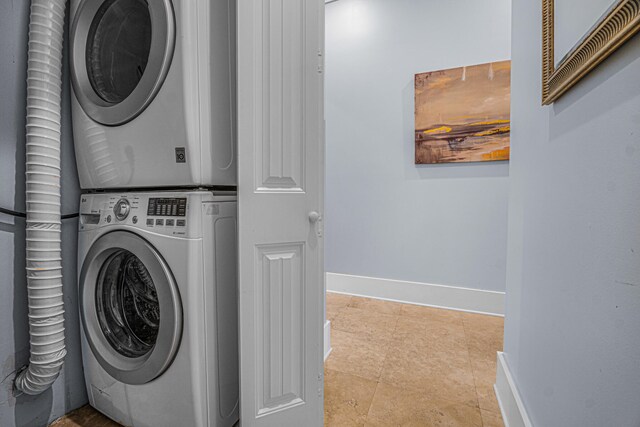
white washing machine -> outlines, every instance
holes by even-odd
[[[236,185],[235,138],[235,0],[71,0],[71,45],[72,115],[76,155],[81,188],[86,189],[106,189],[152,187],[180,187]]]
[[[238,383],[236,203],[235,195],[222,195],[204,191],[85,194],[81,196],[79,235],[79,299],[82,328],[82,350],[87,390],[91,406],[125,426],[232,426],[238,419]]]

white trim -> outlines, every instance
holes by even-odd
[[[327,291],[405,303],[451,309],[455,310],[485,314],[500,316],[504,316],[504,292],[499,292],[425,283],[367,277],[334,273],[326,273],[326,285]]]
[[[505,426],[506,427],[534,427],[528,416],[524,405],[510,371],[503,352],[498,352],[497,357],[497,369],[496,382],[494,388]]]
[[[331,352],[332,351],[330,339],[330,321],[326,319],[324,326],[324,358],[325,362]]]

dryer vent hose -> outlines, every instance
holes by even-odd
[[[14,385],[18,390],[30,395],[37,395],[48,389],[58,376],[62,368],[66,352],[64,330],[64,308],[62,284],[61,231],[61,197],[60,186],[61,164],[60,160],[61,146],[60,141],[62,70],[62,51],[66,0],[32,0],[30,12],[27,81],[26,168],[26,266],[28,293],[30,346],[30,364],[19,372]]]

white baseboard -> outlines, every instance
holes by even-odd
[[[497,360],[497,369],[496,382],[494,388],[505,426],[506,427],[533,427],[514,381],[503,353],[498,351]]]
[[[327,291],[399,302],[465,311],[500,316],[504,315],[504,292],[499,292],[407,281],[367,277],[334,273],[326,273],[326,287]]]
[[[325,362],[331,352],[332,348],[331,349],[330,334],[330,321],[326,319],[324,326],[324,358]]]

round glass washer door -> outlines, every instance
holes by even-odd
[[[153,100],[163,83],[171,63],[175,41],[175,22],[171,0],[84,0],[76,12],[71,31],[71,73],[74,92],[83,109],[93,120],[106,125],[121,125],[137,117]]]
[[[86,337],[94,356],[105,370],[118,381],[129,384],[144,384],[158,377],[170,366],[178,349],[182,332],[182,308],[178,290],[170,270],[158,252],[145,240],[131,232],[115,231],[102,236],[92,246],[83,263],[80,279],[80,313]]]

